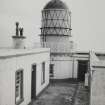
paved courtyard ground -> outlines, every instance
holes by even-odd
[[[78,87],[75,97],[74,96],[75,100],[74,105],[89,105],[89,94],[90,96],[89,91],[88,89],[84,87],[83,83],[79,83],[78,86]]]
[[[58,83],[58,82],[56,83],[51,83],[49,87],[42,93],[40,97],[37,97],[39,98],[35,100],[29,105],[89,105],[89,93],[87,89],[83,86],[83,83],[76,83],[62,82]]]

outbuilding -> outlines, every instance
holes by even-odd
[[[0,50],[0,105],[25,105],[29,104],[31,100],[36,98],[44,88],[48,86],[49,82],[49,71],[50,55],[50,51],[49,49],[41,48],[39,49],[19,49]]]

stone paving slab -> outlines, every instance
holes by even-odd
[[[78,86],[77,93],[76,93],[74,105],[89,105],[89,92],[88,88],[84,87],[83,83],[79,83]]]
[[[78,84],[64,83],[52,83],[54,84],[50,84],[50,85],[42,94],[36,101],[33,101],[31,105],[72,105],[72,98],[76,89],[77,85]]]
[[[64,82],[66,83],[62,82],[64,83],[56,83],[50,84],[50,86],[42,93],[40,97],[37,97],[39,98],[35,100],[29,105],[88,105],[87,102],[86,98],[88,97],[86,96],[84,95],[87,95],[87,91],[83,89],[85,88],[80,88],[84,85],[82,84],[74,83],[70,83],[66,82],[68,83]]]

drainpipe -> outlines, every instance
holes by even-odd
[[[74,78],[74,56],[72,54],[73,59],[72,68],[72,78]]]
[[[90,65],[91,59],[91,51],[89,51],[89,72],[88,70],[89,74],[89,79],[88,77],[89,83],[88,81],[89,87],[89,91],[90,95],[89,96],[89,105],[91,105],[91,79],[92,81],[91,72],[91,63]]]

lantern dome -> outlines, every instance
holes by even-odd
[[[50,0],[52,1],[48,2],[44,8],[45,9],[68,9],[67,5],[63,2],[60,0]]]

